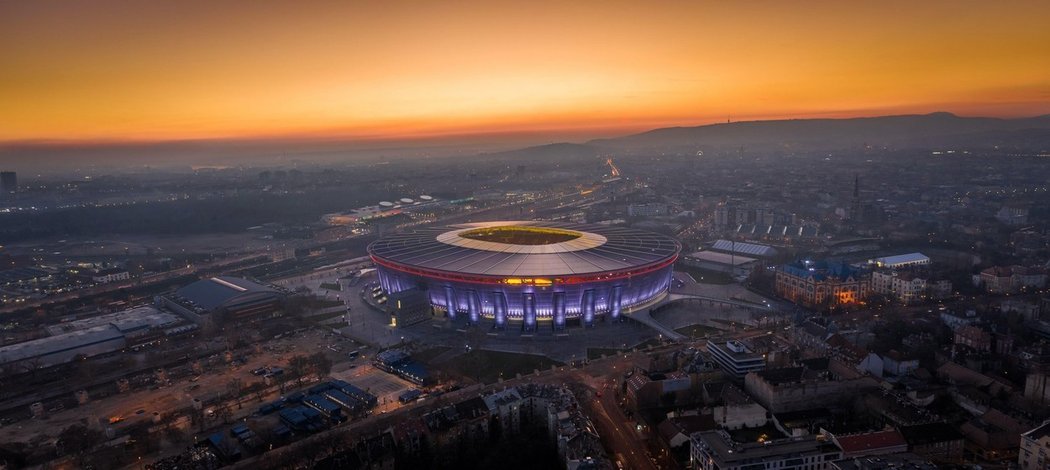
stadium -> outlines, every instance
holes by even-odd
[[[492,319],[498,328],[517,321],[527,330],[533,330],[541,322],[559,330],[569,324],[593,325],[597,316],[616,320],[622,312],[662,297],[670,286],[673,266],[682,246],[669,236],[623,227],[535,221],[501,221],[420,228],[384,237],[368,246],[369,254],[376,266],[383,291],[393,293],[416,289],[424,293],[436,310],[444,311],[452,320],[463,315],[469,323],[476,324],[483,318]]]

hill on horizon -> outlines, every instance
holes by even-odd
[[[799,150],[838,149],[863,145],[900,147],[913,146],[918,147],[947,145],[962,139],[973,145],[974,137],[979,136],[989,142],[1008,138],[1015,133],[1032,130],[1050,130],[1050,115],[1013,119],[978,117],[962,117],[946,112],[936,112],[930,114],[831,119],[797,119],[731,122],[689,127],[661,128],[622,137],[588,141],[586,145],[613,150],[675,150],[731,148],[742,146],[752,149],[765,147],[792,148]]]

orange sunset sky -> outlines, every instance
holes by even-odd
[[[396,138],[474,133],[571,132],[596,135],[671,125],[693,125],[733,119],[847,116],[945,111],[966,115],[1016,117],[1050,113],[1050,1],[551,1],[168,1],[33,1],[0,1],[0,142],[35,140],[106,141],[301,136]]]

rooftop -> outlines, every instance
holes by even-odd
[[[806,260],[800,260],[795,262],[783,265],[780,270],[792,276],[804,278],[812,278],[817,281],[822,281],[830,278],[847,279],[851,277],[855,278],[861,274],[860,270],[840,261],[820,260],[816,261]]]
[[[1041,425],[1033,429],[1023,433],[1023,436],[1030,438],[1034,440],[1038,440],[1042,439],[1046,437],[1050,437],[1050,421],[1046,421]]]
[[[799,437],[760,442],[739,443],[732,440],[726,432],[716,431],[708,431],[692,435],[694,439],[701,439],[713,452],[721,463],[720,467],[730,466],[737,462],[746,461],[758,461],[790,455],[798,456],[831,453],[838,454],[838,449],[833,443],[817,440],[816,436]]]
[[[39,361],[38,366],[52,365],[66,362],[76,355],[78,349],[110,343],[109,349],[120,349],[124,344],[124,334],[114,326],[107,324],[105,325],[0,347],[0,364],[4,364],[26,360],[35,359]]]
[[[176,291],[177,296],[207,310],[214,310],[218,308],[245,301],[251,301],[259,298],[280,295],[277,290],[246,279],[224,276],[197,281],[181,288]]]
[[[101,326],[112,325],[123,332],[127,332],[147,328],[165,328],[179,323],[183,320],[176,315],[161,311],[150,305],[144,305],[113,313],[101,315],[88,318],[55,324],[47,327],[48,332],[52,335],[57,335]]]
[[[892,267],[904,264],[925,264],[930,262],[930,258],[921,253],[916,252],[914,253],[910,253],[877,258],[871,262],[881,267]]]
[[[764,245],[720,239],[714,242],[711,247],[712,250],[764,257],[772,257],[776,256],[777,252],[776,248]]]
[[[840,460],[833,462],[831,468],[841,470],[935,470],[939,468],[937,465],[926,459],[917,455],[909,453],[891,455],[883,455],[876,457],[849,458]]]
[[[881,431],[841,436],[836,436],[835,440],[844,453],[854,454],[861,453],[894,447],[907,446],[907,442],[901,434],[895,430]]]
[[[522,400],[516,388],[510,388],[505,390],[498,392],[492,394],[484,397],[485,404],[489,409],[491,413],[500,407]]]
[[[369,245],[369,252],[373,259],[394,269],[418,269],[431,271],[435,274],[452,273],[465,275],[534,277],[582,275],[635,269],[673,261],[680,249],[680,244],[669,236],[625,227],[534,221],[507,221],[413,228],[409,231],[388,235]],[[580,233],[579,237],[559,242],[553,241],[565,233]],[[484,235],[482,239],[464,237],[463,234],[487,233],[494,230],[493,235]]]
[[[900,427],[899,432],[911,446],[947,441],[962,440],[964,437],[955,426],[942,422],[938,422]]]

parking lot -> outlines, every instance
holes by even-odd
[[[410,382],[376,368],[370,364],[364,364],[340,371],[333,371],[332,377],[344,380],[377,396],[379,400],[379,406],[375,412],[385,412],[395,409],[399,406],[398,397],[404,391],[417,387]]]

